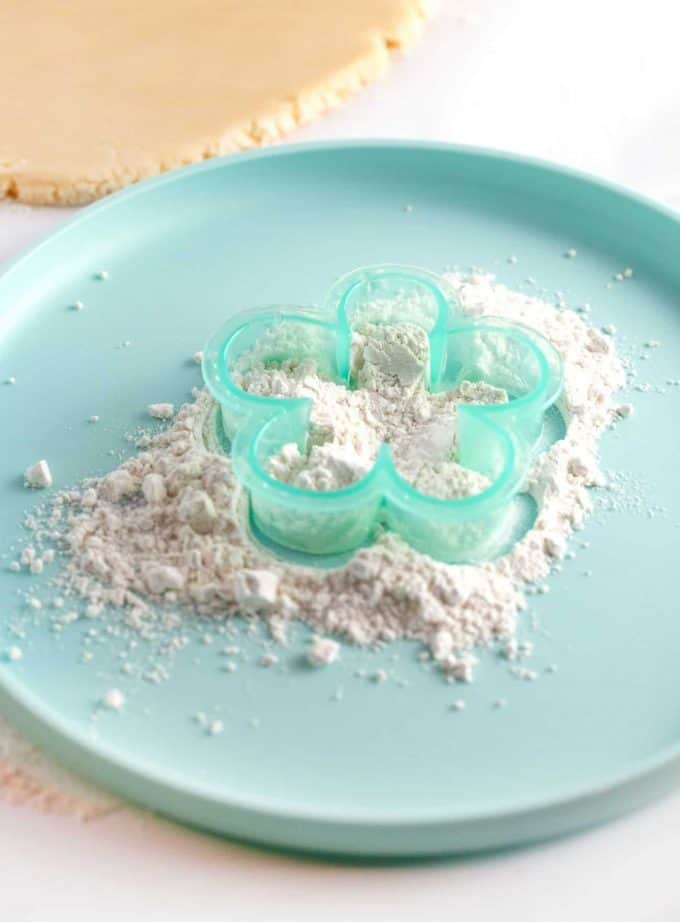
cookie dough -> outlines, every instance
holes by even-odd
[[[386,69],[390,50],[414,40],[433,4],[428,0],[90,0],[2,0],[0,8],[0,195],[31,203],[82,204],[138,180],[181,165],[271,141],[335,105]]]

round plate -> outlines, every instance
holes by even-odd
[[[205,626],[177,657],[168,679],[157,684],[121,675],[118,635],[106,635],[106,622],[79,621],[57,636],[49,629],[50,609],[28,615],[17,592],[32,586],[47,600],[49,575],[0,573],[0,649],[19,642],[25,657],[0,666],[0,705],[26,732],[74,768],[123,796],[200,827],[277,846],[350,854],[409,855],[498,847],[566,832],[611,817],[667,789],[680,772],[680,697],[677,692],[680,632],[675,582],[680,506],[678,479],[680,387],[634,394],[636,414],[602,440],[606,465],[631,471],[631,507],[591,521],[546,596],[538,597],[522,620],[522,633],[535,643],[536,682],[519,682],[498,655],[485,654],[473,685],[452,687],[417,660],[417,645],[401,643],[375,653],[343,647],[341,662],[317,671],[300,666],[303,631],[269,670],[257,665],[258,642],[243,632],[240,668],[224,673],[220,635],[204,643]],[[288,147],[203,163],[142,184],[90,208],[12,265],[0,281],[0,379],[15,374],[18,383],[1,389],[0,551],[16,542],[24,509],[46,497],[23,488],[21,472],[45,456],[59,488],[115,466],[120,453],[134,451],[122,435],[144,421],[148,402],[185,400],[200,374],[188,359],[231,311],[263,303],[314,303],[337,276],[361,264],[412,263],[439,270],[451,265],[486,267],[514,288],[563,290],[570,304],[590,302],[595,323],[613,322],[632,346],[653,338],[663,343],[641,367],[640,382],[680,378],[680,225],[674,216],[621,190],[554,167],[492,153],[437,145],[361,143]],[[95,703],[114,684],[128,696],[123,713],[102,713]],[[191,717],[200,711],[224,721],[224,733],[211,737]],[[376,684],[354,672],[388,669],[389,681]],[[625,265],[635,268],[634,278],[608,284]],[[457,714],[449,706],[461,696],[468,706]],[[140,642],[140,655],[152,660],[152,645]],[[665,507],[660,515],[646,514],[647,504]],[[100,268],[110,272],[105,283],[93,277]],[[68,310],[80,298],[86,310]],[[81,662],[87,644],[94,658]]]

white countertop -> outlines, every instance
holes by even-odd
[[[619,922],[663,922],[680,918],[675,852],[680,834],[680,794],[625,819],[577,837],[495,856],[415,865],[359,867],[316,863],[242,847],[201,835],[131,809],[88,824],[0,803],[0,917],[11,922],[120,919],[125,914],[150,922],[197,918],[244,922],[367,919],[485,922],[499,915],[506,922],[615,919]],[[551,159],[618,181],[680,208],[680,70],[677,46],[680,15],[668,0],[653,0],[630,9],[622,2],[575,0],[561,4],[539,0],[442,0],[443,11],[408,57],[396,60],[388,76],[334,113],[296,133],[293,140],[378,136],[437,139],[494,147]],[[0,262],[66,219],[71,212],[0,204]]]

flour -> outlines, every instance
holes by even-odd
[[[456,404],[461,403],[495,403],[508,401],[506,392],[484,382],[461,382],[455,390],[432,394],[428,389],[429,345],[426,332],[419,326],[404,322],[393,325],[366,323],[353,330],[350,367],[350,387],[333,381],[309,359],[291,359],[273,364],[259,357],[256,345],[248,364],[242,355],[234,379],[244,391],[262,396],[285,398],[310,397],[313,401],[308,441],[303,452],[294,442],[286,445],[268,461],[267,470],[276,480],[314,492],[344,489],[365,477],[373,466],[381,444],[390,444],[394,464],[401,475],[420,491],[442,499],[462,498],[483,491],[490,483],[487,477],[456,464]]]
[[[332,664],[339,656],[340,646],[337,642],[330,638],[322,637],[314,637],[307,651],[307,659],[310,664],[314,666],[322,666]]]
[[[29,487],[38,488],[45,488],[51,486],[53,481],[52,475],[47,461],[43,459],[30,466],[25,472],[25,482]]]
[[[489,275],[468,278],[449,276],[467,314],[498,316],[533,327],[554,344],[564,362],[565,387],[560,406],[566,425],[566,435],[536,458],[526,483],[539,508],[535,523],[505,556],[483,565],[447,565],[416,552],[389,531],[378,535],[373,546],[359,550],[346,565],[333,569],[306,567],[275,558],[249,536],[246,499],[227,457],[215,445],[215,403],[206,391],[198,391],[195,401],[180,407],[165,431],[142,439],[140,452],[103,479],[87,481],[80,489],[58,494],[45,514],[42,531],[55,539],[66,556],[65,568],[53,581],[61,595],[78,594],[104,618],[107,605],[124,610],[126,622],[141,630],[156,617],[155,603],[163,603],[162,612],[183,607],[205,615],[228,616],[246,610],[267,619],[275,639],[285,638],[285,624],[295,619],[308,623],[320,639],[332,634],[363,646],[408,637],[422,642],[441,671],[453,681],[471,681],[476,661],[470,648],[512,638],[518,613],[525,605],[525,591],[542,582],[567,551],[570,534],[581,526],[591,508],[590,487],[606,482],[597,462],[600,434],[630,411],[618,408],[613,397],[625,381],[612,339],[589,326],[580,315],[497,285]],[[440,425],[450,434],[457,401],[483,398],[478,385],[462,385],[456,395],[430,395],[422,385],[424,366],[416,333],[409,331],[384,345],[399,353],[399,362],[383,361],[378,347],[367,338],[354,344],[353,375],[370,386],[350,390],[320,374],[318,368],[304,360],[242,374],[241,387],[260,393],[310,397],[315,400],[308,454],[286,449],[271,470],[294,479],[303,476],[322,490],[337,477],[347,483],[369,467],[381,441],[391,441],[394,452],[421,466],[410,475],[427,490],[435,490],[434,481],[447,484],[443,492],[480,489],[483,484],[460,484],[455,468],[448,480],[436,466],[449,464],[456,447],[427,429],[439,454],[426,460],[430,469],[398,440],[422,442],[424,428]],[[311,662],[333,661],[335,648],[319,642],[310,652]],[[320,481],[308,459],[325,448],[324,467],[329,479]],[[488,400],[506,400],[504,393],[486,389]],[[389,400],[389,389],[397,389],[399,401]],[[516,646],[509,646],[510,659],[520,655]]]
[[[148,405],[147,410],[150,417],[160,419],[170,419],[174,414],[174,405],[171,403],[157,403]]]
[[[103,695],[102,702],[103,706],[110,710],[119,711],[122,709],[125,703],[125,696],[118,688],[111,688]]]

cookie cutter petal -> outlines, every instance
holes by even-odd
[[[417,549],[450,563],[490,559],[508,538],[513,497],[520,491],[549,406],[556,401],[562,386],[561,360],[552,346],[535,331],[499,318],[471,319],[465,316],[451,287],[433,273],[413,267],[384,265],[356,270],[340,279],[330,290],[323,309],[276,305],[237,314],[212,335],[204,351],[203,372],[206,385],[220,403],[223,429],[230,443],[234,471],[249,494],[251,522],[268,540],[287,548],[317,556],[345,553],[370,542],[379,527],[389,528]],[[360,481],[337,491],[315,492],[278,481],[267,471],[267,460],[285,445],[293,442],[304,452],[312,408],[312,399],[253,395],[236,385],[233,376],[257,345],[262,360],[311,359],[322,372],[340,383],[349,384],[351,331],[358,318],[383,323],[407,320],[425,328],[430,345],[429,388],[448,391],[463,380],[487,382],[507,390],[512,400],[503,404],[457,404],[458,462],[487,476],[491,485],[472,497],[444,500],[419,492],[397,472],[389,445],[382,445],[372,468]]]

